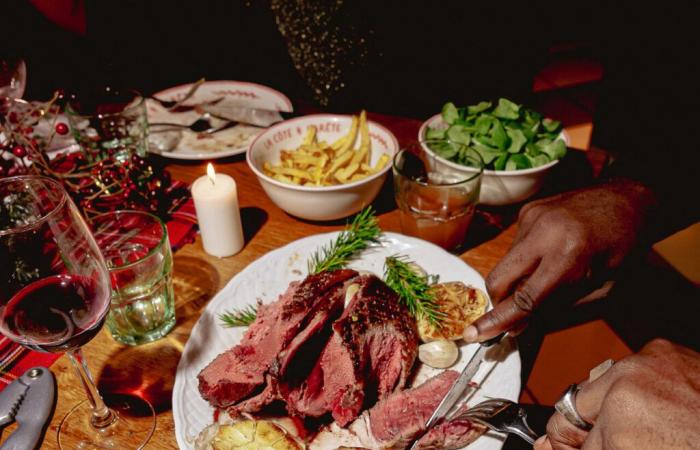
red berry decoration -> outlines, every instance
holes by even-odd
[[[16,157],[21,158],[25,157],[27,153],[25,149],[25,148],[20,145],[17,145],[13,147],[12,152]]]
[[[68,126],[64,123],[62,122],[58,122],[55,126],[56,133],[60,135],[65,135],[67,134],[69,130]]]
[[[51,104],[26,111],[11,111],[6,115],[4,125],[12,132],[4,134],[11,137],[0,143],[0,178],[28,173],[35,173],[50,176],[65,175],[65,187],[87,217],[103,212],[118,209],[134,209],[148,211],[167,217],[171,207],[177,205],[189,195],[186,188],[174,183],[170,174],[146,158],[134,154],[126,161],[118,160],[112,152],[87,152],[62,153],[53,159],[46,158],[46,149],[51,147],[51,139],[71,134],[70,123],[64,119],[55,120],[60,111],[58,104]],[[54,125],[54,131],[44,138],[35,134],[40,119]],[[33,159],[35,164],[27,164],[27,159]],[[64,101],[69,95],[62,94]]]

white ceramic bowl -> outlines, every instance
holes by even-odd
[[[372,202],[378,193],[391,167],[391,160],[399,148],[398,141],[392,133],[384,127],[372,121],[368,121],[371,144],[371,165],[375,164],[383,153],[389,155],[389,161],[382,170],[359,181],[340,185],[319,187],[302,186],[281,182],[266,175],[263,171],[263,163],[279,164],[280,150],[297,148],[302,142],[308,126],[313,125],[317,127],[318,139],[332,142],[349,132],[352,119],[348,115],[318,114],[295,118],[273,125],[257,137],[250,145],[247,152],[247,162],[252,171],[256,174],[265,192],[276,205],[291,215],[305,219],[319,221],[333,220],[346,217],[359,211]]]
[[[560,161],[555,160],[547,164],[535,168],[507,171],[483,170],[480,198],[480,203],[488,205],[506,205],[520,202],[535,194],[541,188],[550,169]],[[435,153],[426,145],[422,144],[422,148],[429,154],[435,157],[436,166],[449,172],[453,171],[467,173],[475,173],[475,169],[453,162],[441,157]],[[418,137],[419,141],[424,141],[428,127],[433,128],[445,125],[440,114],[436,114],[422,124],[419,130]],[[561,135],[568,146],[569,143],[567,132],[563,131]]]

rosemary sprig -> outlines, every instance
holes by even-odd
[[[353,221],[334,241],[315,252],[309,261],[309,272],[314,274],[327,270],[335,270],[343,267],[350,258],[357,252],[366,248],[369,242],[375,242],[381,233],[376,217],[372,208],[368,207],[358,214]],[[248,305],[240,309],[233,309],[219,314],[219,318],[225,327],[249,326],[256,318],[258,305]]]
[[[248,305],[240,309],[234,309],[226,311],[218,315],[222,323],[222,326],[227,327],[234,327],[247,326],[255,321],[259,304],[254,305]]]
[[[349,260],[358,252],[367,248],[368,244],[372,242],[376,242],[381,232],[374,211],[371,206],[366,208],[358,214],[345,230],[341,232],[335,240],[327,245],[322,247],[312,255],[308,263],[308,269],[310,274],[316,274],[323,271],[336,270],[344,267]]]
[[[441,321],[446,315],[439,308],[429,290],[431,285],[438,281],[438,275],[424,275],[418,272],[412,263],[404,254],[386,257],[384,267],[384,277],[386,284],[395,291],[408,308],[410,313],[417,319],[424,318],[437,327],[442,327]]]

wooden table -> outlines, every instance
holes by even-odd
[[[139,393],[148,398],[157,410],[157,427],[147,449],[177,449],[171,405],[171,397],[177,363],[192,328],[209,300],[236,274],[262,255],[299,238],[342,228],[342,223],[328,225],[306,222],[290,217],[271,202],[262,190],[255,176],[246,165],[244,157],[240,156],[216,162],[217,170],[233,176],[238,184],[240,205],[247,241],[245,248],[237,255],[222,259],[205,254],[199,239],[177,251],[174,256],[174,281],[177,321],[176,327],[165,339],[137,347],[124,346],[113,340],[105,327],[84,349],[89,365],[102,393],[126,391]],[[51,368],[57,378],[58,392],[55,413],[47,430],[42,447],[48,449],[58,448],[55,435],[60,421],[73,406],[87,397],[68,359],[64,355]],[[461,258],[485,276],[507,251],[515,234],[515,225],[495,223],[496,233],[490,232],[492,239],[483,234],[477,237],[485,241],[467,250]],[[382,229],[389,231],[400,231],[398,214],[393,203],[391,185],[386,185],[375,204]],[[370,118],[384,124],[404,143],[415,139],[420,121],[370,114]],[[204,173],[204,163],[174,163],[167,165],[176,179],[191,182]]]

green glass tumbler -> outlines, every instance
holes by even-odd
[[[137,211],[116,211],[97,216],[92,221],[93,232],[109,269],[112,286],[111,307],[106,323],[114,339],[127,345],[138,345],[162,338],[172,330],[176,322],[172,279],[173,259],[166,227],[158,217],[148,213]]]

